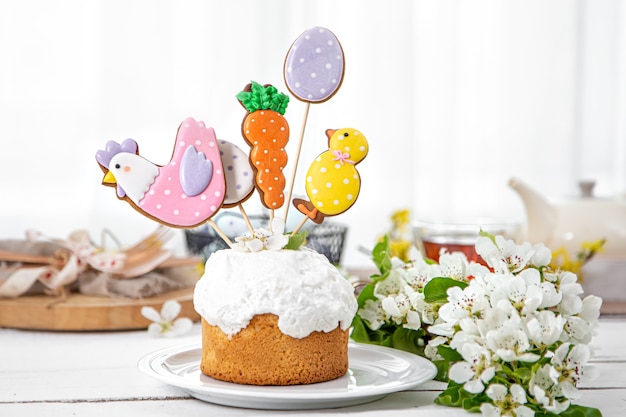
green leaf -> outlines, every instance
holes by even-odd
[[[461,355],[454,349],[448,346],[442,345],[438,345],[437,350],[438,354],[443,357],[443,359],[434,361],[432,362],[436,365],[438,372],[435,380],[446,382],[449,382],[449,377],[448,375],[450,366],[454,363],[459,361],[463,359]]]
[[[425,285],[424,290],[425,301],[429,303],[447,303],[447,289],[454,287],[458,287],[463,288],[467,287],[467,283],[450,278],[444,277],[437,277],[432,279]]]
[[[602,414],[599,409],[579,405],[571,404],[568,409],[557,415],[563,417],[602,417]]]
[[[296,250],[300,248],[306,241],[307,235],[308,237],[308,233],[305,229],[295,234],[291,234],[289,238],[289,240],[286,246],[285,245],[285,249]]]
[[[372,275],[371,278],[375,283],[384,279],[388,276],[392,269],[392,265],[390,253],[390,248],[389,239],[387,235],[385,235],[382,241],[378,242],[375,246],[372,251],[372,259],[374,263],[377,267],[380,273]]]
[[[462,384],[458,384],[451,381],[446,389],[438,395],[435,399],[435,404],[452,407],[461,407],[463,399],[463,392],[465,392],[462,388]]]
[[[531,369],[526,367],[522,367],[517,369],[512,373],[518,378],[522,385],[525,385],[529,383],[533,375],[533,373]]]
[[[394,348],[424,356],[424,346],[425,344],[423,338],[426,335],[423,331],[408,329],[401,326],[398,326],[392,335],[391,340]]]
[[[451,362],[455,362],[462,361],[463,359],[462,355],[456,350],[448,346],[443,345],[439,345],[438,347],[437,345],[437,352],[445,359]]]
[[[367,327],[363,319],[359,315],[355,315],[352,322],[352,330],[350,334],[351,339],[357,342],[362,343],[370,343],[370,339]]]
[[[469,397],[463,399],[462,403],[462,407],[466,410],[470,412],[480,412],[480,405],[485,402],[489,402],[489,398],[484,394],[471,394],[467,393]],[[467,392],[463,390],[464,393]]]
[[[369,283],[362,289],[357,298],[358,305],[359,309],[364,307],[367,300],[376,300],[377,298],[374,294],[374,290],[375,288],[373,284]]]
[[[366,343],[388,347],[392,347],[392,331],[388,328],[382,328],[374,331],[369,328],[366,321],[359,316],[357,314],[353,319],[352,323],[353,329],[349,337],[356,342],[362,343]]]
[[[463,385],[450,381],[447,389],[442,392],[439,396],[435,398],[435,404],[453,407],[461,407],[468,411],[475,412],[479,411],[481,404],[485,402],[491,402],[489,398],[484,393],[480,394],[473,394],[468,392],[463,389]]]
[[[448,373],[449,375],[449,369],[451,364],[449,361],[445,360],[432,360],[433,364],[437,367],[437,374],[434,379],[437,381],[444,382],[448,382],[449,380]]]

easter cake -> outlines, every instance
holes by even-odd
[[[243,384],[266,385],[284,385],[307,384],[335,379],[345,374],[348,368],[348,330],[357,308],[352,286],[324,256],[306,248],[296,250],[283,249],[248,252],[226,249],[213,253],[207,261],[204,276],[197,284],[194,295],[194,306],[202,318],[202,352],[201,369],[203,373],[216,379]]]

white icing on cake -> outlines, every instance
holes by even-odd
[[[357,310],[357,305],[352,286],[324,256],[305,248],[300,250],[263,251],[248,253],[226,249],[213,253],[206,263],[204,275],[196,285],[194,295],[194,308],[210,324],[218,327],[230,337],[246,327],[254,315],[271,313],[279,316],[278,325],[283,334],[302,339],[315,331],[330,332],[339,325],[344,330],[348,329]]]

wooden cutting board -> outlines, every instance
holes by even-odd
[[[80,294],[70,294],[66,299],[62,299],[44,295],[24,296],[13,299],[0,299],[0,327],[35,330],[76,331],[88,331],[145,329],[151,322],[141,315],[141,307],[150,306],[159,311],[165,301],[175,299],[181,304],[181,312],[179,317],[187,317],[195,321],[199,321],[199,316],[193,308],[193,287],[185,289],[169,292],[157,296],[141,299],[99,297]]]

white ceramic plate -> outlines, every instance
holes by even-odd
[[[366,403],[379,399],[390,393],[412,388],[433,378],[436,374],[436,367],[429,361],[419,356],[394,349],[351,342],[349,346],[349,370],[345,376],[332,381],[307,385],[283,386],[258,386],[234,384],[216,380],[200,373],[201,348],[197,345],[172,347],[160,350],[147,355],[140,359],[138,366],[141,371],[166,383],[181,388],[197,399],[217,404],[246,408],[265,409],[316,409],[342,407]]]

